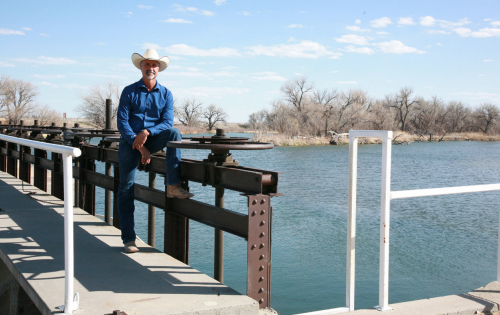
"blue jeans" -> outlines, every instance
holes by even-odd
[[[134,213],[135,209],[134,200],[135,196],[134,191],[135,174],[138,164],[141,159],[141,154],[137,149],[132,149],[132,145],[128,143],[125,139],[120,138],[118,155],[119,163],[119,183],[117,201],[118,199],[118,210],[122,240],[124,244],[131,241],[135,241],[136,237],[134,229]],[[180,171],[181,153],[181,149],[173,148],[168,148],[166,156],[166,171],[167,185],[176,185],[181,184]],[[166,147],[167,141],[181,141],[182,136],[178,129],[173,128],[162,131],[157,135],[148,137],[144,145],[152,154]]]

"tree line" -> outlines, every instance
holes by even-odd
[[[3,74],[0,78],[0,120],[5,119],[2,123],[19,124],[22,119],[38,120],[39,125],[44,126],[53,122],[60,124],[62,120],[62,115],[47,105],[41,105],[37,100],[39,93],[37,86],[27,81],[14,79]],[[108,82],[92,86],[85,90],[77,93],[79,103],[76,108],[77,113],[98,128],[105,128],[106,99],[111,99],[114,106],[112,114],[113,128],[116,128],[116,116],[122,90],[118,82]],[[189,127],[205,127],[210,131],[221,123],[227,122],[227,114],[222,108],[212,104],[204,106],[202,102],[194,98],[187,98],[179,102],[174,99],[174,110],[176,119],[182,124]]]
[[[353,89],[346,91],[339,91],[335,89],[316,90],[313,83],[303,76],[287,81],[280,89],[281,97],[272,101],[270,110],[261,110],[250,115],[248,123],[252,129],[264,131],[274,131],[291,136],[305,135],[316,136],[345,133],[351,129],[366,130],[398,130],[410,132],[424,136],[443,136],[448,133],[461,132],[482,132],[486,134],[500,133],[500,111],[497,105],[490,103],[484,103],[475,108],[458,101],[446,102],[435,96],[427,100],[415,94],[412,88],[404,87],[394,94],[390,94],[381,99],[370,98],[367,92],[359,89]]]

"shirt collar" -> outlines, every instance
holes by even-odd
[[[140,88],[143,88],[147,90],[147,89],[144,83],[142,77],[138,82]],[[155,86],[152,90],[152,91],[159,90],[161,86],[161,85],[158,81],[157,79]]]

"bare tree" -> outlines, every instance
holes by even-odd
[[[218,122],[226,122],[227,117],[227,113],[220,107],[216,107],[214,104],[210,104],[204,111],[203,109],[202,115],[207,121],[207,126],[210,131],[215,127]]]
[[[499,119],[500,115],[499,109],[496,105],[489,103],[484,103],[474,111],[474,116],[476,120],[476,127],[480,130],[486,134],[491,130],[495,122]]]
[[[328,130],[329,124],[328,126],[329,121],[334,113],[334,108],[335,108],[334,104],[337,99],[339,95],[335,89],[332,89],[330,92],[326,89],[313,92],[313,100],[317,105],[321,106],[323,111],[322,116],[324,120],[324,135],[328,137]]]
[[[190,126],[195,126],[199,123],[199,119],[202,111],[202,103],[194,98],[190,99],[185,99],[180,106],[174,106],[174,112],[176,117],[183,125]]]
[[[3,88],[4,92],[2,93],[4,98],[7,115],[8,120],[14,124],[18,124],[22,118],[26,116],[36,105],[36,98],[39,93],[37,87],[29,82],[21,80],[16,80],[7,78]]]
[[[402,131],[406,131],[407,127],[407,119],[410,112],[413,108],[412,107],[418,103],[418,98],[412,97],[413,92],[414,94],[413,88],[405,87],[400,89],[399,93],[392,96],[390,95],[386,96],[386,105],[391,108],[395,109],[395,118]]]
[[[60,125],[61,121],[62,121],[62,117],[61,113],[60,113],[46,105],[44,106],[38,106],[32,111],[31,116],[34,120],[38,120],[39,125],[42,126],[47,126],[53,122],[57,124],[55,125]]]
[[[106,124],[106,99],[111,99],[113,104],[112,119],[112,128],[116,128],[116,116],[121,93],[121,89],[118,83],[110,81],[100,85],[91,86],[87,91],[81,91],[76,95],[81,101],[76,110],[85,118],[100,128],[105,128]]]
[[[280,89],[284,96],[284,100],[293,106],[296,110],[300,112],[304,109],[307,98],[306,99],[307,94],[311,92],[313,88],[314,84],[312,83],[308,83],[306,77],[302,77],[287,81]]]
[[[390,110],[388,107],[384,106],[384,102],[379,100],[374,100],[369,104],[367,112],[368,116],[366,120],[368,127],[367,129],[378,130],[392,130],[393,126],[393,120],[391,116]]]
[[[445,110],[447,114],[446,119],[446,130],[449,132],[462,132],[472,127],[473,124],[472,119],[472,114],[470,108],[467,107],[461,102],[450,101],[447,106]]]
[[[6,112],[7,104],[7,86],[11,79],[7,76],[3,75],[0,78],[0,115],[4,114],[5,110]]]
[[[335,104],[335,114],[333,115],[332,130],[338,133],[348,130],[358,123],[361,122],[364,115],[368,108],[369,102],[367,95],[367,93],[361,90],[349,90],[347,93],[341,92]]]

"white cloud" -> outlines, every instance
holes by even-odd
[[[435,19],[431,16],[426,16],[424,17],[420,17],[420,24],[423,26],[428,26],[426,27],[433,26],[435,23],[436,19]]]
[[[303,25],[301,24],[291,24],[286,27],[288,28],[303,28]]]
[[[495,26],[500,26],[500,21],[493,21],[495,22],[491,22],[490,25]]]
[[[250,14],[250,12],[244,11],[240,13],[243,14],[245,16],[249,16]]]
[[[224,70],[230,70],[238,68],[239,67],[231,66],[228,66],[226,67],[221,68]]]
[[[240,56],[236,49],[229,48],[223,47],[212,49],[201,49],[183,44],[176,44],[165,48],[165,51],[170,54],[177,55],[199,56],[208,57],[206,56],[221,57],[225,57]]]
[[[442,30],[427,30],[426,32],[430,34],[451,34],[451,32]]]
[[[103,42],[97,42],[99,43],[94,43],[94,45],[102,45],[100,46],[105,45],[107,44]]]
[[[160,45],[152,43],[144,42],[146,43],[141,44],[141,49],[151,49],[160,50],[164,48],[160,46]]]
[[[356,24],[360,24],[361,22],[361,20],[360,19],[356,19],[355,22]]]
[[[371,27],[376,28],[383,28],[388,26],[389,25],[394,23],[387,17],[383,17],[381,18],[370,21]]]
[[[206,10],[202,10],[200,13],[201,15],[210,16],[214,16],[215,14],[214,12]]]
[[[184,23],[189,24],[194,22],[187,20],[180,18],[174,19],[176,18],[170,18],[166,20],[163,20],[163,22],[172,23]]]
[[[482,38],[500,36],[500,28],[485,28],[481,29],[478,31],[472,31],[468,28],[460,27],[453,30],[457,33],[457,34],[463,37],[473,37]]]
[[[423,87],[428,89],[432,90],[435,88],[432,86],[423,86]]]
[[[391,83],[395,82],[392,80],[386,80],[386,82]]]
[[[291,37],[286,41],[288,42],[290,42],[299,41],[293,37]]]
[[[28,27],[23,27],[20,29],[27,31],[32,31],[34,30]]]
[[[0,61],[0,67],[15,67],[15,65],[11,63]]]
[[[370,55],[375,53],[376,52],[372,49],[368,47],[356,47],[352,45],[347,45],[342,51],[349,52],[364,54]]]
[[[439,43],[436,44],[439,46],[443,46],[443,44]]]
[[[23,62],[36,64],[45,65],[65,65],[74,64],[78,63],[74,60],[72,60],[64,58],[57,58],[41,56],[35,59],[23,58],[16,58],[12,60]]]
[[[331,71],[330,73],[338,73],[338,70],[333,70],[335,71]]]
[[[494,60],[485,59],[485,60],[482,61],[484,62],[493,62]]]
[[[226,0],[215,0],[214,3],[215,4],[218,6],[224,4],[226,4]]]
[[[322,56],[331,56],[332,59],[337,59],[340,54],[328,51],[326,47],[318,43],[311,41],[306,40],[296,44],[281,44],[273,46],[267,46],[259,45],[246,48],[251,51],[251,54],[256,55],[261,55],[277,57],[306,58],[315,59]]]
[[[386,42],[382,42],[374,45],[378,46],[384,53],[394,53],[398,54],[405,53],[411,53],[424,54],[425,52],[426,51],[421,51],[415,48],[404,45],[401,41],[393,40],[392,41]]]
[[[339,38],[334,38],[337,42],[348,43],[358,45],[369,45],[368,40],[366,37],[354,34],[349,34],[347,35],[343,35]]]
[[[345,28],[348,30],[360,32],[369,32],[372,30],[368,29],[363,29],[356,25],[352,26],[346,26]]]
[[[381,35],[386,35],[390,33],[383,31],[378,31],[380,32],[376,32],[376,34]]]
[[[398,22],[396,23],[403,25],[412,25],[416,24],[411,17],[400,17]]]
[[[141,5],[136,6],[141,9],[151,9],[154,7],[151,6]]]
[[[48,37],[48,35],[49,34],[41,33],[38,35]]]
[[[17,31],[8,29],[0,28],[0,35],[25,35],[25,33],[21,31]]]
[[[102,77],[106,78],[121,79],[125,78],[124,76],[113,74],[109,74],[91,73],[75,73],[78,75],[93,77]]]
[[[466,95],[471,97],[469,98],[475,100],[492,101],[500,101],[500,93],[479,92],[459,92],[457,93],[450,93],[453,95]]]
[[[32,77],[44,79],[57,79],[64,78],[67,76],[63,75],[41,75],[35,74],[30,76],[32,76]]]
[[[255,73],[251,78],[255,80],[264,81],[286,81],[287,79],[281,76],[277,75],[277,73],[273,72],[258,72],[260,73]]]
[[[176,90],[176,94],[180,94],[182,96],[199,96],[208,97],[212,96],[217,97],[222,95],[235,94],[244,94],[250,92],[250,89],[246,88],[221,87],[205,87],[202,86],[198,87],[194,87],[186,89],[178,88]]]
[[[340,84],[359,84],[355,81],[338,81],[335,83]]]
[[[484,77],[486,75],[483,74],[481,74],[477,76],[481,77]]]

